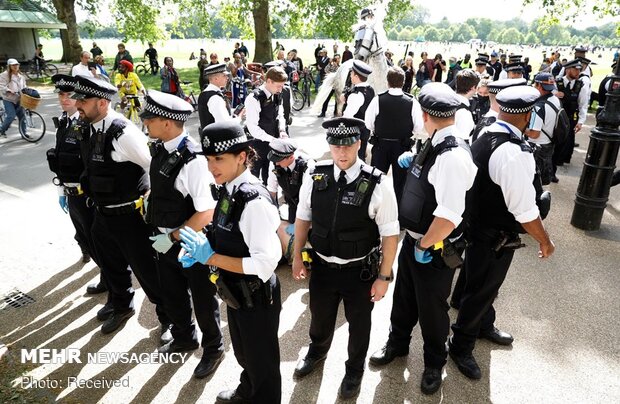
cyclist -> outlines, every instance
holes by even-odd
[[[39,43],[35,49],[33,60],[37,68],[38,72],[42,71],[45,65],[44,55],[43,54],[42,49],[43,45]]]
[[[23,122],[24,115],[24,110],[20,105],[21,92],[26,86],[26,81],[25,76],[21,73],[19,62],[13,58],[7,59],[7,70],[0,74],[0,94],[2,98],[6,115],[0,126],[0,137],[6,137],[6,130],[9,128],[16,116]]]
[[[158,55],[157,51],[153,46],[153,44],[149,42],[148,44],[149,48],[145,51],[144,56],[145,58],[148,57],[150,66],[151,68],[152,75],[156,75],[159,68],[158,59]]]
[[[119,96],[121,99],[121,108],[124,109],[127,104],[127,95],[137,95],[139,90],[145,96],[145,90],[137,74],[133,72],[133,64],[126,60],[121,60],[119,63],[119,71],[115,76],[115,84],[119,91]],[[135,99],[133,105],[138,109],[140,105],[137,99]]]

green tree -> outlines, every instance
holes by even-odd
[[[534,45],[539,43],[539,39],[538,38],[534,32],[529,32],[525,38],[524,41],[524,43],[530,45]]]
[[[520,44],[524,42],[523,34],[521,34],[516,28],[513,27],[505,29],[501,34],[500,37],[500,42],[506,44]]]
[[[414,35],[411,28],[407,27],[406,27],[399,32],[397,37],[399,41],[410,41],[414,39],[415,39]]]
[[[476,29],[477,34],[480,39],[484,41],[487,41],[490,33],[493,28],[495,24],[495,22],[487,18],[481,18],[478,22]]]
[[[440,31],[436,28],[433,26],[427,26],[424,32],[425,39],[428,41],[437,41],[441,40],[440,37]]]
[[[616,0],[523,0],[523,5],[533,4],[538,5],[545,10],[544,16],[542,19],[543,24],[547,26],[557,25],[561,21],[569,21],[574,22],[578,16],[582,13],[585,7],[592,7],[591,12],[595,15],[601,18],[607,16],[616,16],[620,15],[620,1]],[[617,33],[620,34],[620,19],[615,25]]]

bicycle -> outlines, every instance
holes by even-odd
[[[190,88],[190,92],[189,95],[184,95],[184,100],[191,104],[193,108],[194,111],[197,111],[198,105],[198,103],[196,97],[195,97],[193,89]],[[181,81],[181,85],[184,86],[188,86],[193,82],[191,81]]]
[[[129,120],[135,124],[136,126],[141,127],[142,123],[139,114],[139,108],[138,104],[139,96],[137,95],[127,95],[123,96],[127,99],[127,103],[124,109],[121,107],[121,103],[117,102],[114,107],[114,110],[122,114]]]
[[[306,103],[309,108],[311,105],[311,87],[314,83],[313,76],[313,69],[304,68],[300,75],[300,79],[298,82],[296,87],[294,86],[293,96],[294,100],[293,108],[295,111],[299,111],[305,107]],[[297,90],[299,99],[295,98],[296,95],[295,90]],[[301,90],[298,88],[301,87]]]
[[[21,137],[28,142],[35,143],[42,139],[46,131],[46,125],[42,116],[38,112],[19,106],[24,110],[24,114],[23,118],[19,118],[18,126]],[[4,104],[0,97],[0,126],[6,118],[6,112],[4,108]]]
[[[58,73],[58,68],[54,64],[50,63],[51,59],[47,60],[39,61],[32,59],[28,63],[23,71],[28,78],[32,80],[38,79],[43,76],[50,77]]]
[[[155,68],[154,72],[150,64],[150,60],[148,63],[143,59],[142,58],[142,62],[136,64],[135,69],[136,74],[144,75],[149,74],[153,74],[153,75],[157,74],[160,68],[158,63],[157,60],[155,64]]]

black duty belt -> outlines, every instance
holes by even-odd
[[[365,257],[362,259],[350,262],[344,264],[340,264],[329,262],[325,260],[316,254],[315,255],[316,257],[321,264],[322,265],[327,267],[331,269],[340,269],[361,268],[367,265],[367,258]]]
[[[116,207],[97,206],[96,210],[104,216],[116,216],[128,214],[133,212],[143,207],[143,199],[139,199],[128,204]]]
[[[64,194],[68,196],[79,196],[84,195],[84,193],[80,187],[64,187]]]

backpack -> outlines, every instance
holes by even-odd
[[[553,132],[552,137],[543,130],[542,129],[542,133],[546,136],[556,145],[560,145],[565,143],[567,139],[570,132],[570,120],[564,108],[560,107],[559,109],[552,103],[547,101],[544,105],[549,105],[556,113],[556,119]]]

